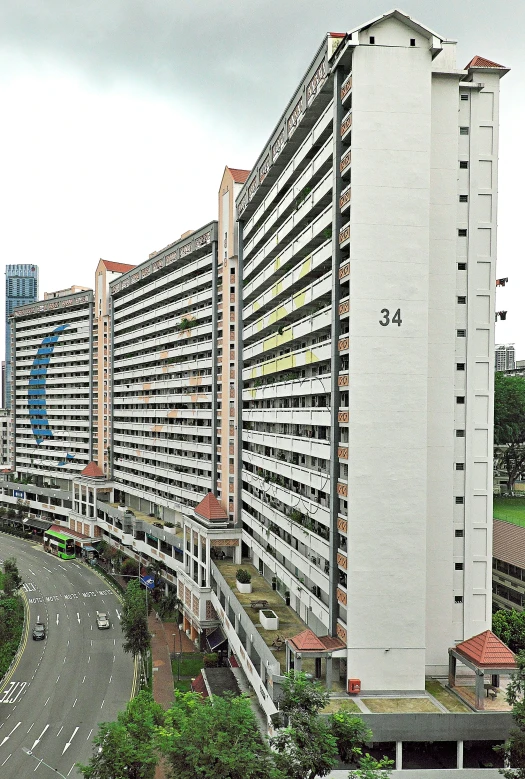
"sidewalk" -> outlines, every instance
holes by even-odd
[[[172,672],[168,639],[168,633],[162,621],[156,619],[156,614],[153,610],[148,618],[148,627],[151,634],[152,674],[152,689],[154,698],[166,711],[174,701],[174,684]],[[155,772],[155,779],[167,779],[167,772],[161,761],[157,766]]]

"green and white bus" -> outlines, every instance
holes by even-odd
[[[73,538],[66,535],[66,534],[49,529],[44,532],[44,550],[62,559],[75,559],[75,542]]]

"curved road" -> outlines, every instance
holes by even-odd
[[[15,669],[0,685],[0,778],[5,779],[45,778],[58,775],[22,751],[22,747],[32,749],[35,755],[67,777],[81,776],[74,766],[77,761],[87,763],[92,753],[91,743],[100,722],[114,720],[130,699],[135,679],[132,658],[123,652],[120,624],[121,603],[109,585],[93,571],[73,560],[62,560],[44,552],[41,545],[0,534],[0,560],[16,556],[30,610],[29,629],[23,653]],[[32,641],[32,626],[39,619],[46,623],[47,635],[45,641]],[[108,612],[111,624],[110,630],[97,630],[95,619],[97,610]]]

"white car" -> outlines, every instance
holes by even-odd
[[[110,623],[108,617],[106,613],[97,611],[96,616],[96,620],[98,629],[110,629]]]

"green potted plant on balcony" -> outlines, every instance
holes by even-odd
[[[239,592],[248,594],[252,592],[251,575],[246,569],[241,568],[237,570],[236,577],[236,586]]]

